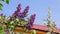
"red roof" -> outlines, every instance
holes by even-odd
[[[46,26],[41,25],[33,24],[33,27],[32,28],[40,30],[42,30],[46,31],[48,27]],[[55,29],[55,32],[58,33],[60,29]]]

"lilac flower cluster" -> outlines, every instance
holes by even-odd
[[[26,7],[22,13],[21,10],[21,4],[19,4],[16,11],[14,12],[13,16],[16,18],[21,18],[23,21],[25,16],[26,17],[27,14],[29,9],[29,6]],[[23,25],[27,27],[28,27],[30,30],[34,22],[36,14],[32,14],[34,15],[31,15],[29,21],[28,19],[28,24]]]
[[[14,12],[13,16],[16,18],[22,18],[26,17],[27,12],[28,14],[29,7],[28,5],[22,13],[21,10],[21,4],[19,4],[16,11]]]
[[[0,16],[3,16],[3,13],[1,13]]]
[[[29,28],[30,30],[33,25],[35,18],[36,14],[34,14],[30,16],[30,18],[28,22],[29,23],[24,26],[28,27],[28,30]]]
[[[15,18],[19,18],[23,20],[25,20],[24,17],[26,17],[27,14],[29,9],[29,6],[26,7],[22,13],[21,10],[21,4],[19,4],[16,11],[15,11],[13,15]],[[36,14],[32,15],[31,14],[29,21],[28,19],[28,24],[25,24],[25,26],[31,29],[32,24],[33,25],[35,18]]]

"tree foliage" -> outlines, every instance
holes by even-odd
[[[9,4],[9,0],[0,0],[0,10],[2,10],[3,5],[4,1],[6,4]]]

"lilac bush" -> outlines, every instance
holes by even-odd
[[[25,18],[27,17],[28,11],[29,10],[29,6],[28,6],[23,10],[23,12],[21,12],[21,4],[18,4],[17,10],[12,14],[12,16],[9,16],[8,18],[5,17],[5,15],[2,14],[0,14],[0,32],[2,32],[3,31],[5,34],[14,34],[14,31],[16,27],[18,27],[18,26],[23,26],[23,29],[25,32],[26,30],[31,30],[32,28],[31,27],[32,27],[35,19],[36,14],[31,15],[30,18],[27,20]],[[17,25],[19,25],[17,26]],[[26,29],[25,28],[26,28]],[[25,30],[24,29],[25,29]],[[23,33],[22,34],[23,34]]]

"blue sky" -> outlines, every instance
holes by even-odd
[[[60,28],[60,0],[10,0],[10,1],[9,5],[8,5],[4,3],[4,6],[2,11],[0,11],[0,13],[3,13],[7,16],[13,15],[12,14],[16,9],[16,8],[19,3],[22,4],[22,10],[20,11],[24,11],[23,10],[26,6],[30,6],[29,13],[29,15],[36,14],[35,24],[43,25],[44,23],[43,24],[44,21],[43,20],[47,18],[48,8],[49,7],[51,7],[51,12],[52,20],[56,22],[58,28]]]

